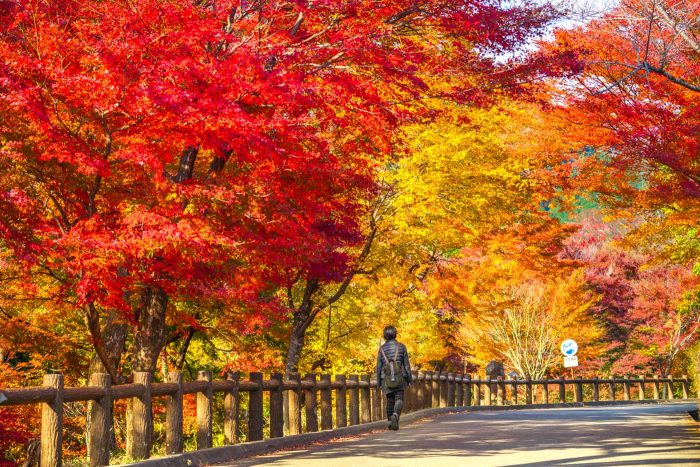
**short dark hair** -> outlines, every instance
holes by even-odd
[[[386,326],[383,331],[383,336],[385,340],[391,340],[396,338],[397,334],[397,328],[392,325],[388,326]]]

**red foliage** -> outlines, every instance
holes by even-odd
[[[22,454],[27,443],[30,439],[38,436],[37,432],[40,418],[38,408],[34,406],[0,407],[0,466],[4,467],[17,465],[14,461],[9,460],[7,456],[11,453],[18,455]],[[0,363],[0,388],[16,386],[22,377],[21,373],[13,369],[8,364]]]
[[[385,1],[246,2],[118,1],[111,2],[18,0],[0,2],[0,132],[2,139],[0,166],[0,239],[13,253],[12,261],[23,273],[21,287],[50,286],[44,294],[60,305],[80,308],[86,304],[128,312],[142,287],[160,287],[173,298],[225,300],[245,304],[242,326],[266,324],[280,308],[270,293],[293,270],[325,280],[337,280],[349,267],[348,249],[361,239],[357,218],[374,190],[373,167],[390,149],[397,124],[424,115],[422,107],[406,105],[424,95],[436,77],[446,78],[435,94],[482,101],[497,87],[533,70],[522,68],[519,73],[498,73],[493,53],[513,49],[552,18],[549,8],[501,7],[499,2]]]
[[[583,222],[581,230],[570,239],[564,251],[566,256],[581,262],[586,266],[586,279],[601,298],[592,310],[606,327],[608,346],[605,358],[608,368],[616,374],[655,371],[665,375],[671,371],[677,354],[697,341],[700,327],[700,312],[697,308],[697,297],[700,280],[689,267],[666,263],[651,263],[650,257],[625,251],[613,243],[621,238],[614,228],[591,217]]]
[[[643,368],[654,368],[663,376],[671,373],[676,355],[696,342],[699,336],[700,324],[700,310],[697,305],[698,291],[700,287],[700,280],[689,268],[678,265],[661,265],[643,269],[640,273],[638,281],[634,285],[635,299],[628,315],[629,325],[631,329],[628,346],[629,350],[617,365],[620,369]]]
[[[555,50],[558,57],[568,53],[577,56],[582,67],[581,73],[561,87],[557,101],[566,103],[573,137],[581,144],[606,153],[604,157],[591,157],[593,150],[572,162],[575,175],[571,182],[590,191],[597,191],[605,201],[630,207],[660,207],[687,199],[696,200],[700,194],[700,175],[696,161],[700,146],[700,82],[699,45],[692,32],[696,28],[699,9],[697,2],[670,0],[651,2],[644,0],[622,0],[613,11],[599,19],[574,30],[558,32]]]

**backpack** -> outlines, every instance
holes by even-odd
[[[404,377],[401,362],[397,361],[399,350],[398,342],[393,359],[389,360],[386,355],[382,347],[379,348],[383,356],[385,364],[383,368],[382,375],[383,386],[385,390],[395,390],[403,388],[404,382]]]

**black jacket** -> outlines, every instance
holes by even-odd
[[[397,361],[401,362],[402,369],[405,383],[404,386],[412,382],[412,376],[408,353],[404,344],[400,343],[394,339],[393,339],[386,342],[382,345],[377,358],[376,376],[378,384],[378,387],[381,387],[382,379],[382,371],[385,364],[384,358],[382,354],[382,348],[388,360],[393,360],[398,346],[398,352]]]

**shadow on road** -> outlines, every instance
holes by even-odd
[[[374,465],[460,465],[467,460],[481,464],[539,466],[558,464],[583,463],[587,465],[638,465],[646,460],[655,465],[691,464],[700,466],[700,430],[687,414],[694,406],[683,408],[637,407],[545,410],[532,411],[464,413],[445,416],[406,427],[397,432],[382,432],[359,439],[332,443],[307,449],[279,453],[241,461],[234,465],[251,466],[268,464],[277,465],[301,465],[305,466],[350,464],[367,466]]]

